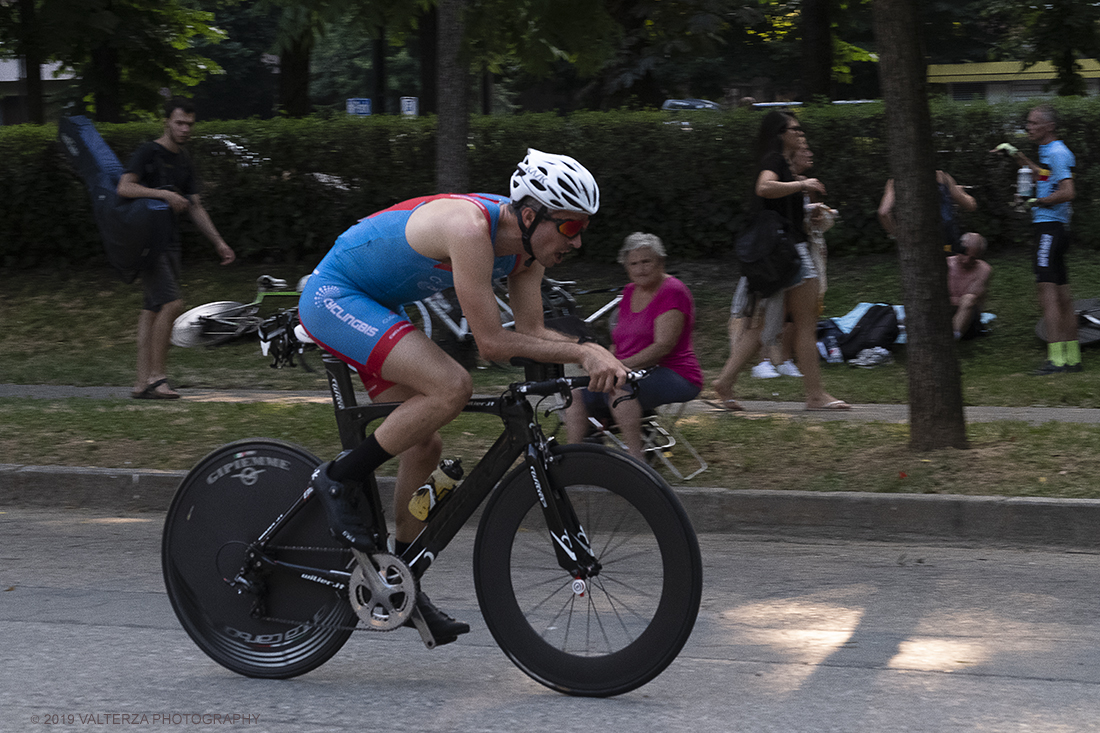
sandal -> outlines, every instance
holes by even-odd
[[[712,400],[704,400],[705,403],[717,409],[734,412],[743,411],[746,409],[733,398],[728,398],[716,401]]]
[[[174,400],[180,398],[180,394],[175,392],[158,392],[157,388],[162,385],[166,385],[167,389],[171,389],[166,378],[161,379],[149,384],[141,392],[133,392],[131,396],[136,399],[161,400]]]
[[[812,407],[808,405],[805,408],[806,411],[844,411],[852,409],[850,405],[842,400],[835,399],[818,407]]]

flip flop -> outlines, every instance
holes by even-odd
[[[708,400],[704,400],[705,404],[706,404],[720,410],[735,412],[738,411],[743,411],[746,409],[733,398],[718,401]]]
[[[818,407],[805,407],[805,411],[845,411],[851,409],[852,406],[842,400],[833,400]]]
[[[165,385],[170,389],[172,388],[168,384],[167,378],[156,381],[148,385],[140,392],[132,393],[132,397],[136,399],[161,400],[173,400],[181,398],[178,393],[165,393],[156,391],[158,386]]]

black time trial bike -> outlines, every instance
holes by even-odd
[[[332,658],[355,630],[389,631],[412,622],[429,649],[437,644],[415,606],[420,577],[485,500],[473,549],[473,579],[482,616],[496,643],[519,668],[543,685],[571,695],[600,697],[624,693],[651,681],[677,657],[693,630],[701,599],[702,565],[696,534],[675,493],[655,471],[625,454],[601,445],[557,445],[540,430],[536,397],[567,397],[588,378],[558,376],[561,367],[541,366],[494,396],[474,396],[463,411],[498,416],[504,425],[501,435],[460,485],[432,509],[422,533],[400,557],[388,552],[385,519],[374,523],[375,553],[352,550],[335,543],[309,481],[320,460],[302,447],[272,439],[248,439],[222,446],[201,460],[182,481],[168,511],[162,539],[163,572],[171,604],[184,629],[204,652],[226,668],[250,677],[287,678],[306,673]],[[357,404],[348,366],[326,354],[324,360],[342,443],[348,449],[364,439],[368,425],[395,410],[397,403]],[[372,517],[385,517],[374,475],[364,482]]]

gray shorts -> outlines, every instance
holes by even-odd
[[[141,272],[143,288],[143,310],[159,312],[164,305],[181,298],[180,280],[182,267],[181,243],[176,241],[169,244],[164,251]]]

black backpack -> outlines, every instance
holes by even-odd
[[[118,181],[124,170],[116,155],[104,141],[88,118],[81,116],[60,118],[58,126],[59,138],[67,159],[83,180],[91,196],[94,217],[102,237],[107,258],[125,283],[132,282],[150,258],[161,252],[174,237],[175,217],[168,204],[160,200],[147,198],[127,199],[118,197],[116,192]]]
[[[849,333],[838,336],[838,342],[844,359],[848,360],[857,356],[861,350],[877,347],[890,348],[898,337],[900,330],[895,310],[892,306],[884,304],[876,304],[869,307]]]
[[[768,297],[790,284],[797,274],[801,266],[801,259],[790,231],[790,222],[775,210],[761,209],[753,218],[745,229],[735,238],[735,254],[739,262],[742,275],[747,278],[750,291],[762,297]]]

